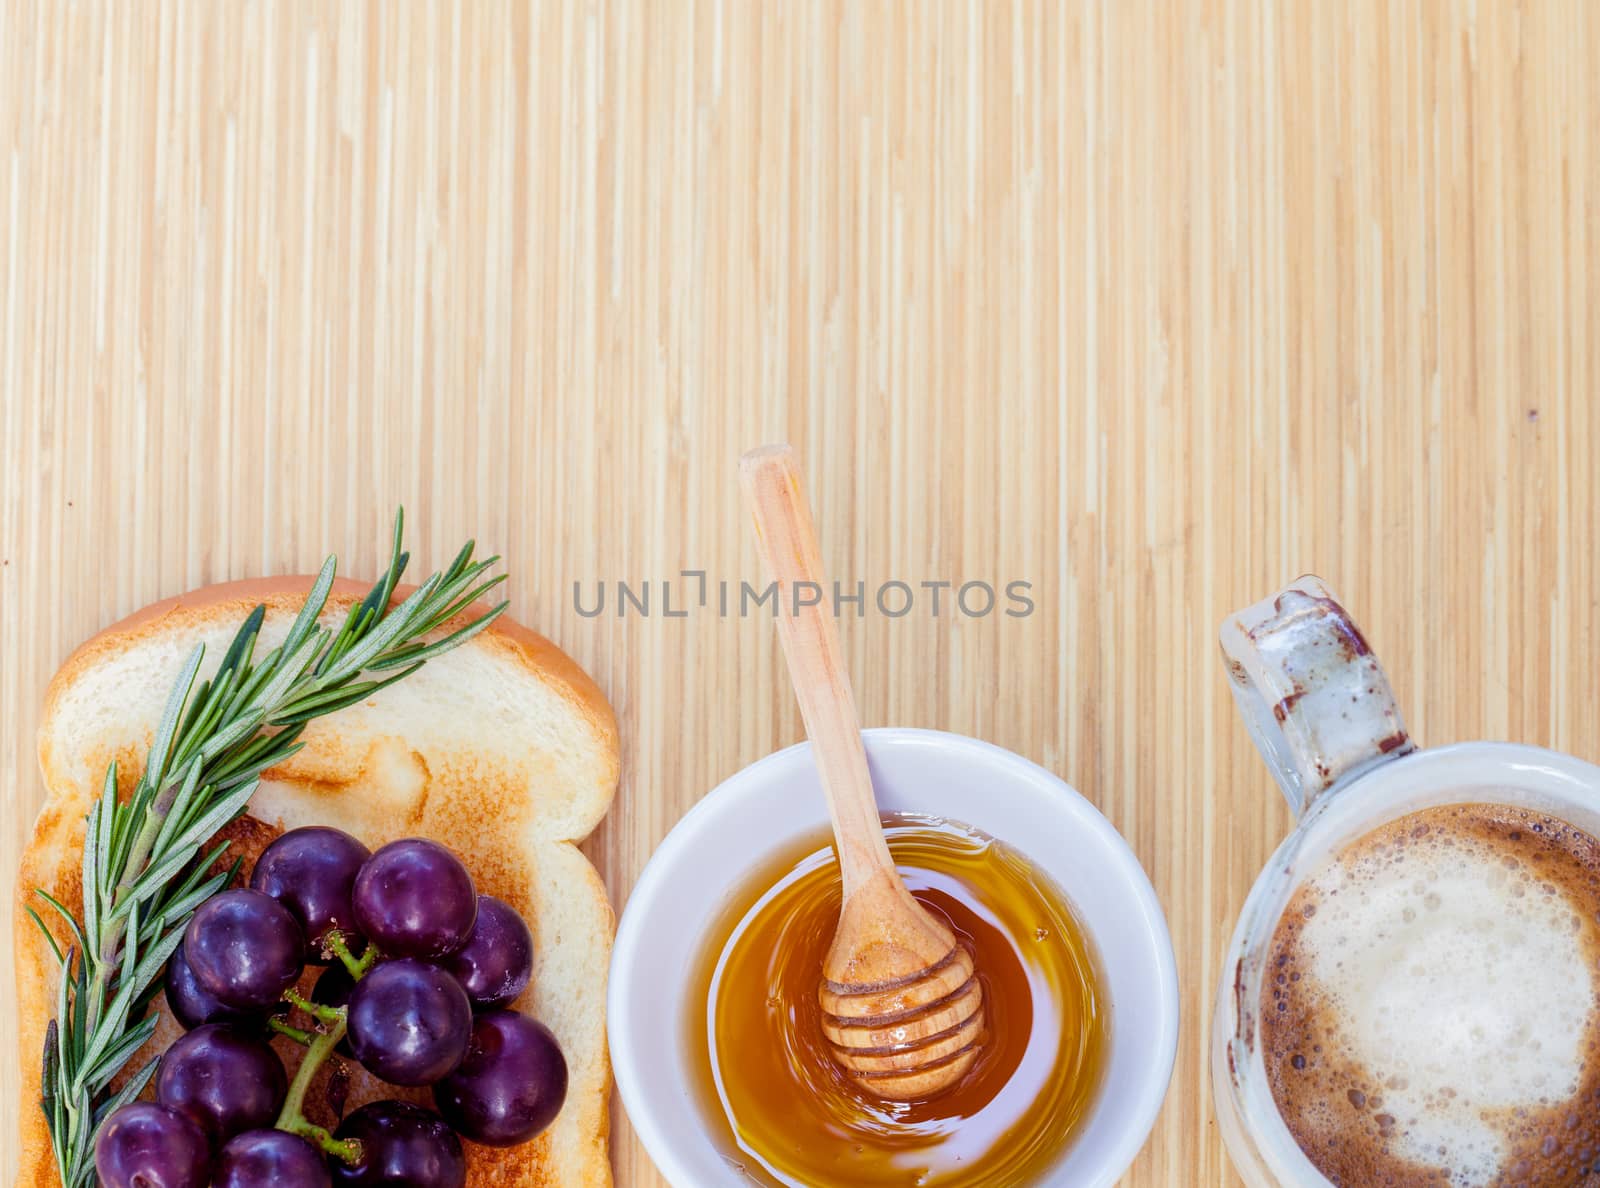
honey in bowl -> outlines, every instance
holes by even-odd
[[[988,1014],[988,1030],[975,1065],[957,1086],[931,1100],[903,1103],[879,1101],[848,1080],[829,1055],[817,993],[819,970],[837,925],[841,899],[837,862],[825,831],[791,847],[740,887],[699,954],[688,1025],[701,1108],[732,1162],[754,1183],[769,1185],[912,1185],[922,1188],[1035,1184],[1060,1157],[1093,1102],[1107,1057],[1109,1023],[1091,946],[1060,891],[1012,849],[968,827],[928,817],[885,816],[885,834],[897,867],[914,897],[945,920],[973,952]]]

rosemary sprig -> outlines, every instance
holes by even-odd
[[[403,513],[396,516],[389,569],[335,629],[318,623],[335,578],[335,559],[329,556],[284,640],[257,660],[254,655],[266,608],[258,605],[244,621],[211,679],[197,681],[204,648],[195,648],[170,695],[139,780],[127,801],[119,801],[116,764],[108,767],[100,797],[89,813],[83,853],[82,920],[42,888],[35,893],[65,927],[65,949],[36,910],[28,909],[60,964],[60,984],[43,1051],[42,1102],[58,1170],[64,1188],[82,1188],[94,1180],[92,1153],[97,1127],[114,1109],[138,1096],[156,1069],[153,1060],[136,1071],[115,1096],[107,1088],[155,1031],[158,1014],[149,1008],[161,988],[160,976],[197,906],[229,884],[239,868],[207,876],[227,843],[209,847],[215,833],[243,813],[264,771],[296,753],[307,722],[363,700],[485,629],[507,608],[504,602],[439,639],[428,638],[504,579],[485,576],[498,557],[475,562],[470,541],[445,570],[428,578],[404,602],[390,604],[409,557],[402,549]]]

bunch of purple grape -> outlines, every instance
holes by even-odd
[[[167,1005],[187,1031],[163,1056],[155,1077],[155,1101],[126,1104],[105,1120],[94,1151],[102,1188],[231,1188],[411,1185],[421,1188],[459,1188],[466,1180],[461,1136],[494,1147],[525,1143],[553,1121],[565,1100],[568,1068],[555,1038],[544,1025],[507,1007],[529,984],[534,954],[531,932],[516,910],[497,898],[479,895],[467,870],[448,849],[425,839],[398,840],[374,852],[335,828],[309,827],[287,832],[261,853],[248,887],[224,891],[198,908],[166,971]],[[308,1059],[334,1044],[385,1083],[431,1087],[435,1110],[402,1101],[377,1101],[353,1111],[331,1134],[305,1119],[299,1108],[314,1067],[304,1067],[290,1085],[268,1028],[310,1044]],[[327,965],[307,1000],[295,992],[307,965]],[[306,1032],[283,1021],[292,1004],[310,1015],[314,1027]]]

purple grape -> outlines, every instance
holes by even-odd
[[[260,1129],[246,1132],[231,1139],[219,1154],[211,1182],[212,1188],[330,1188],[332,1181],[324,1158],[315,1146],[304,1139],[284,1131],[272,1129]]]
[[[531,979],[534,951],[533,937],[523,918],[508,904],[493,896],[479,895],[476,921],[465,945],[441,962],[461,983],[477,1009],[505,1006],[523,992]]]
[[[483,1144],[500,1147],[516,1145],[534,1137],[554,1120],[563,1106],[568,1084],[567,1064],[553,1033],[543,1024],[514,1011],[498,1010],[480,1015],[474,1023],[466,1057],[459,1068],[434,1086],[434,1100],[443,1117],[463,1136]]]
[[[259,1025],[262,1017],[260,1013],[226,1006],[200,986],[185,956],[184,945],[180,943],[169,960],[165,977],[165,995],[172,1016],[188,1031],[209,1023],[232,1023],[242,1025]]]
[[[279,901],[293,913],[307,937],[307,961],[324,961],[323,942],[329,930],[339,929],[349,943],[356,939],[352,896],[355,879],[362,865],[371,857],[371,850],[350,835],[334,828],[315,826],[291,830],[275,840],[260,854],[250,880],[250,887]]]
[[[359,931],[389,957],[441,958],[465,944],[477,916],[477,895],[470,875],[460,861],[446,848],[426,839],[403,839],[382,847],[361,869],[354,886],[353,905]]]
[[[430,1110],[404,1102],[382,1101],[363,1106],[345,1119],[336,1132],[336,1138],[359,1140],[362,1156],[352,1166],[338,1159],[330,1160],[335,1184],[362,1188],[389,1186],[412,1188],[463,1188],[466,1181],[466,1162],[459,1139],[439,1115]]]
[[[238,888],[220,893],[201,905],[190,921],[184,942],[187,961],[201,989],[227,1006],[262,1011],[271,1009],[302,974],[305,942],[301,928],[290,911],[273,898],[253,890]]]
[[[157,1102],[187,1117],[204,1130],[215,1148],[244,1131],[271,1126],[284,1102],[288,1083],[282,1062],[266,1040],[225,1024],[208,1024],[190,1032],[173,1043],[163,1055],[155,1079]]]
[[[355,984],[348,1004],[348,1031],[351,1049],[358,1062],[379,1078],[395,1085],[412,1086],[431,1084],[452,1071],[464,1056],[473,1025],[470,1001],[454,977],[438,967],[413,959],[403,959],[378,965]]]
[[[210,1153],[205,1134],[193,1121],[163,1106],[146,1102],[135,1102],[119,1108],[103,1123],[95,1144],[95,1170],[102,1188],[205,1188],[209,1173]]]

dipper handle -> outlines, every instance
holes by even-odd
[[[856,707],[834,619],[824,610],[827,591],[815,531],[792,448],[787,445],[771,445],[748,451],[740,461],[741,479],[766,571],[777,584],[777,626],[792,682],[825,791],[837,845],[846,900],[878,871],[893,870],[871,785]]]

